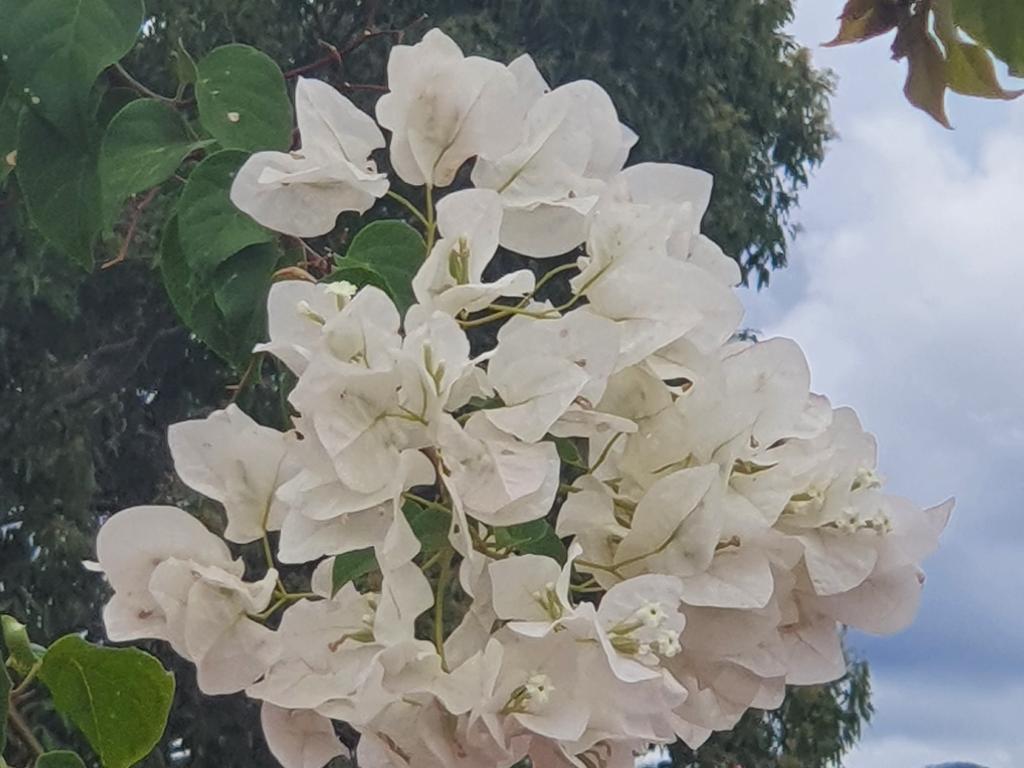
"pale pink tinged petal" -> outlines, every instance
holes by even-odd
[[[322,768],[335,757],[348,757],[348,752],[336,735],[329,719],[315,712],[307,710],[286,710],[264,702],[261,711],[261,725],[270,751],[284,768]]]

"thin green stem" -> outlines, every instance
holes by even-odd
[[[424,215],[414,204],[405,197],[389,189],[386,195],[405,207],[427,230],[430,225],[427,218]]]
[[[428,183],[425,188],[426,213],[425,217],[426,235],[426,254],[429,255],[433,247],[436,235],[436,223],[432,184]]]
[[[281,596],[264,611],[256,614],[250,614],[250,618],[257,621],[264,621],[275,613],[280,608],[289,602],[289,598]]]
[[[536,284],[533,290],[520,302],[520,306],[525,306],[525,303],[536,295],[536,293],[556,276],[567,271],[578,269],[576,263],[568,263],[553,269],[543,275]]]
[[[180,102],[174,98],[165,96],[155,92],[136,79],[119,63],[112,65],[117,72],[128,84],[132,88],[144,96],[164,102],[173,106],[179,106]]]
[[[532,310],[528,310],[520,306],[504,306],[491,304],[486,309],[496,310],[491,314],[474,320],[460,321],[461,328],[469,328],[478,327],[497,320],[514,315],[523,315],[537,319],[557,319],[557,315],[553,314],[557,309],[546,310],[539,312]]]
[[[447,514],[452,514],[452,510],[440,503],[426,499],[410,492],[405,492],[402,495],[405,500],[411,501],[429,509]]]
[[[422,572],[428,570],[439,562],[442,557],[446,554],[446,550],[440,550],[424,562],[421,567]]]
[[[609,455],[612,448],[618,439],[624,435],[624,432],[619,432],[606,444],[593,467],[588,470],[588,474],[594,474],[601,465],[602,465]]]
[[[434,625],[433,630],[434,644],[441,661],[442,668],[445,672],[449,671],[444,649],[444,602],[451,575],[452,554],[451,550],[445,550],[448,556],[441,560],[441,568],[436,589],[433,617]]]
[[[615,566],[607,566],[583,559],[577,559],[574,564],[578,567],[589,570],[596,570],[612,574],[619,578],[623,578]]]
[[[31,668],[20,684],[11,691],[10,695],[13,699],[17,697],[26,690],[34,681],[40,671],[42,662],[38,660]]]

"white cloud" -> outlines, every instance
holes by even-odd
[[[897,676],[877,686],[873,696],[877,711],[876,722],[861,746],[845,760],[845,768],[917,768],[957,761],[972,762],[988,768],[1018,768],[1024,764],[1024,747],[1017,738],[1007,743],[1006,736],[1019,728],[1018,714],[1024,688],[1020,683],[998,687],[984,686],[951,686],[944,679],[917,680],[913,677]],[[965,720],[973,725],[967,734],[959,723]],[[933,713],[931,717],[921,716],[925,711]],[[892,724],[902,725],[896,733]]]
[[[792,336],[804,347],[811,363],[815,387],[838,403],[853,404],[880,440],[882,468],[891,489],[928,504],[956,494],[959,506],[939,554],[928,563],[929,580],[919,622],[903,636],[878,640],[853,637],[870,661],[878,692],[876,722],[848,768],[919,768],[938,761],[971,760],[995,768],[1024,765],[1019,723],[998,713],[1024,709],[1024,612],[1016,610],[1024,584],[1024,296],[1024,104],[978,105],[961,99],[956,105],[966,129],[952,135],[901,101],[901,70],[885,60],[884,44],[837,54],[818,52],[818,60],[853,74],[841,81],[836,114],[841,137],[805,196],[799,219],[806,229],[795,245],[789,270],[775,274],[768,292],[748,295],[749,325],[768,334]],[[796,32],[808,42],[826,39],[828,30],[807,31],[828,16],[820,10]],[[862,73],[893,66],[887,91]],[[995,116],[986,125],[978,115]]]

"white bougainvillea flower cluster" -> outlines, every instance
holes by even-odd
[[[198,666],[200,688],[214,694],[243,690],[261,702],[268,745],[286,768],[318,768],[345,751],[332,724],[341,720],[360,733],[357,759],[363,768],[508,768],[528,756],[536,768],[627,768],[651,743],[701,744],[715,730],[730,729],[747,709],[777,707],[788,684],[821,684],[843,675],[842,624],[881,634],[902,629],[914,615],[923,580],[920,563],[935,548],[953,504],[924,509],[882,492],[874,441],[852,413],[809,391],[809,368],[799,348],[789,340],[739,341],[738,269],[699,229],[712,192],[708,174],[672,164],[623,165],[636,136],[621,124],[608,94],[590,81],[549,88],[527,56],[506,65],[465,55],[436,29],[416,45],[395,47],[388,67],[390,92],[377,103],[377,122],[390,132],[390,165],[406,184],[431,186],[430,244],[412,286],[417,302],[403,315],[379,288],[295,281],[275,283],[269,297],[269,341],[257,349],[274,355],[298,377],[289,398],[294,426],[285,433],[259,425],[235,406],[171,427],[169,444],[181,481],[223,506],[229,543],[264,542],[268,567],[248,576],[223,540],[186,513],[171,507],[135,507],[111,517],[99,534],[99,561],[115,593],[104,614],[111,639],[160,638]],[[301,237],[326,233],[342,210],[364,211],[389,188],[368,156],[384,142],[374,121],[325,84],[300,79],[296,94],[301,150],[254,155],[237,176],[233,194],[238,206],[269,227]],[[557,267],[573,298],[557,307],[534,298],[538,281],[529,269],[493,276],[487,269],[499,248],[544,258],[579,249],[578,262]],[[335,584],[337,565],[372,553],[372,564],[353,580]],[[474,188],[440,194],[468,161]],[[479,350],[475,327],[501,327]]]

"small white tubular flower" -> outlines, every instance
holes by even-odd
[[[874,634],[889,634],[903,630],[911,623],[917,611],[924,582],[924,575],[920,568],[921,561],[935,550],[940,535],[948,523],[954,504],[952,499],[929,509],[921,510],[906,500],[889,497],[887,501],[887,512],[892,521],[892,531],[878,541],[879,553],[874,570],[860,585],[846,592],[816,599],[813,604],[824,613],[840,622]]]
[[[447,195],[437,204],[437,224],[442,237],[435,245],[412,281],[413,290],[420,304],[452,315],[483,310],[498,297],[526,295],[534,288],[535,280],[532,272],[525,270],[511,272],[490,283],[482,283],[482,274],[497,250],[502,216],[501,200],[495,191],[484,189],[467,189]]]
[[[500,193],[505,212],[501,230],[501,245],[532,257],[552,257],[569,251],[584,241],[586,216],[597,201],[606,181],[623,166],[629,151],[638,138],[634,133],[620,124],[614,105],[601,87],[590,81],[573,82],[550,91],[528,56],[522,56],[508,67],[518,80],[522,101],[528,104],[525,137],[516,148],[504,155],[484,154],[473,169],[472,180],[477,187],[492,189]]]
[[[500,633],[497,637],[504,651],[493,697],[482,705],[479,714],[486,717],[509,718],[533,734],[566,742],[573,742],[582,736],[586,728],[593,703],[583,693],[578,679],[587,672],[580,665],[580,646],[570,632],[553,632],[539,638]]]
[[[573,563],[583,550],[575,543],[570,550],[566,566],[561,566],[552,558],[530,554],[510,557],[491,563],[489,567],[491,581],[496,587],[493,600],[495,613],[499,619],[510,621],[509,628],[520,634],[536,637],[543,636],[574,616],[574,607],[569,595]]]
[[[442,422],[438,438],[440,453],[449,477],[446,483],[458,494],[464,513],[476,520],[491,525],[505,526],[523,523],[543,517],[550,511],[558,490],[560,465],[557,449],[553,442],[524,443],[494,427],[483,414],[473,414],[462,429],[451,417]]]
[[[371,152],[384,146],[384,138],[374,121],[331,86],[319,80],[299,78],[296,88],[296,114],[302,147],[289,153],[259,152],[251,156],[239,171],[232,185],[231,200],[238,208],[269,229],[299,237],[311,237],[325,234],[334,228],[337,217],[343,211],[364,212],[388,191],[389,183],[386,176],[377,172],[375,163],[368,158]]]
[[[470,357],[470,343],[465,332],[451,315],[439,311],[429,312],[421,305],[414,305],[405,316],[405,331],[400,362],[403,378],[400,406],[403,413],[429,430],[434,429],[444,413],[454,411],[466,404],[471,397],[491,394],[484,373]],[[432,441],[432,437],[423,435],[422,440]]]
[[[495,426],[528,442],[539,441],[575,402],[593,404],[600,400],[617,358],[617,331],[615,324],[583,308],[557,319],[538,321],[526,317],[514,318],[499,331],[497,346],[488,364],[488,377],[505,406],[484,411],[485,415]]]
[[[259,539],[266,531],[279,529],[285,511],[282,504],[274,499],[274,493],[294,470],[287,467],[287,457],[294,435],[261,426],[234,405],[229,405],[226,409],[214,412],[205,419],[179,422],[168,429],[168,441],[176,472],[183,482],[200,493],[223,504],[227,519],[225,538],[236,543],[246,543]]]
[[[347,757],[349,753],[335,733],[331,720],[313,711],[283,709],[265,702],[261,709],[261,726],[270,751],[284,768],[322,768],[336,757]]]
[[[390,91],[377,101],[376,114],[380,125],[391,131],[390,160],[398,175],[409,184],[443,187],[452,183],[455,174],[465,161],[480,154],[501,155],[519,142],[523,127],[523,117],[516,95],[516,81],[504,66],[480,57],[465,57],[456,43],[438,29],[431,29],[416,46],[399,45],[392,48],[388,64],[388,83]]]
[[[611,587],[602,599],[596,614],[598,637],[608,657],[608,661],[616,677],[625,682],[636,682],[660,677],[661,671],[652,668],[660,664],[661,657],[672,658],[681,650],[679,638],[685,626],[685,619],[680,610],[682,585],[678,577],[647,574],[630,578]]]

